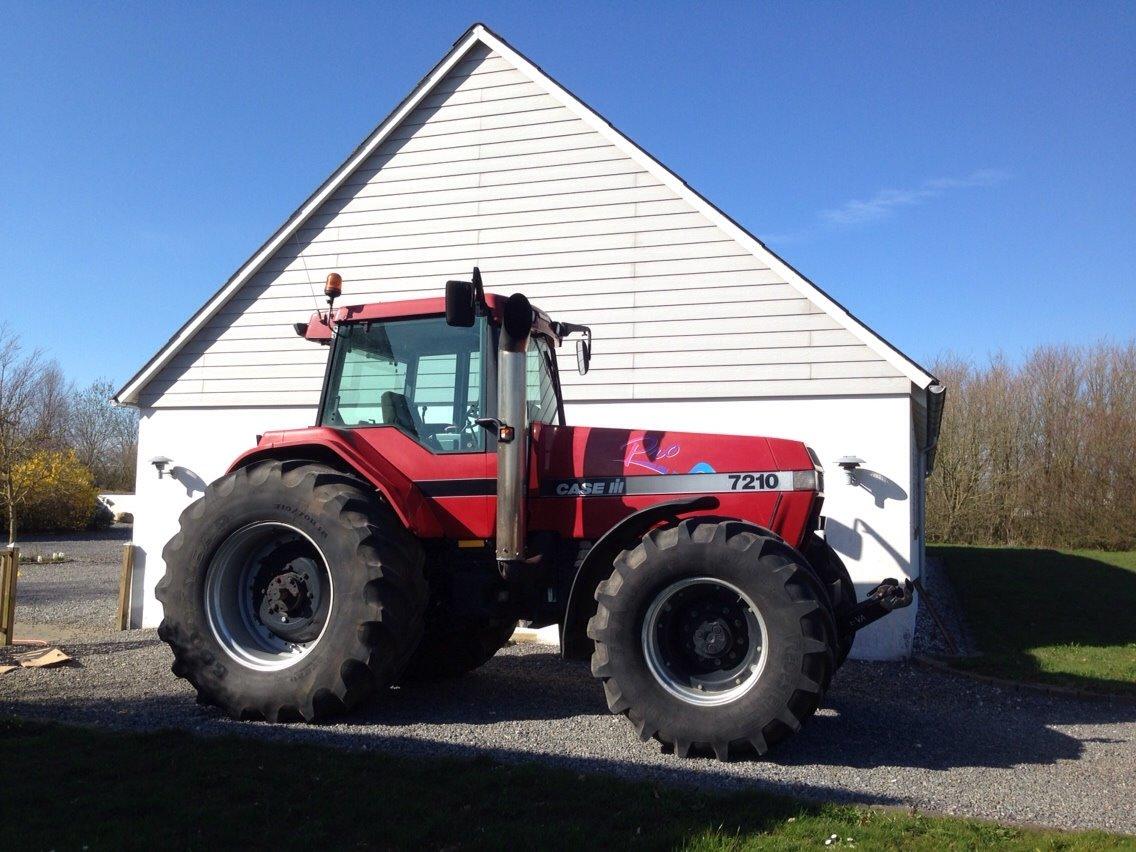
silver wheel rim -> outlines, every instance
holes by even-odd
[[[326,559],[310,537],[292,525],[275,522],[258,522],[241,528],[229,535],[212,557],[206,572],[204,588],[204,608],[207,622],[214,637],[227,655],[242,666],[259,671],[278,671],[295,665],[310,653],[325,635],[333,603],[333,589]],[[260,616],[254,588],[263,560],[286,539],[294,542],[297,538],[309,548],[321,575],[319,579],[327,599],[326,616],[316,638],[306,642],[294,642],[284,639],[266,627]]]
[[[657,682],[668,692],[686,703],[701,706],[720,706],[734,702],[750,691],[760,679],[768,653],[768,636],[764,620],[752,599],[736,586],[720,579],[704,576],[680,580],[663,589],[649,605],[642,627],[642,645],[648,669]],[[714,653],[720,644],[722,653]]]

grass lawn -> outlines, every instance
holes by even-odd
[[[1136,695],[1136,552],[1064,551],[1037,549],[936,546],[927,548],[930,555],[942,559],[983,656],[958,662],[959,666],[997,676],[1103,692]]]
[[[973,821],[915,816],[888,810],[809,804],[754,793],[717,795],[534,766],[506,766],[487,760],[404,759],[303,745],[232,738],[204,739],[180,732],[126,735],[0,718],[0,817],[4,848],[17,850],[270,848],[275,849],[378,848],[546,848],[823,849],[827,838],[839,836],[829,848],[980,849],[1136,849],[1136,839],[1102,834],[1026,830]]]

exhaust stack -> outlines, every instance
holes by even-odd
[[[528,435],[526,387],[527,346],[533,323],[533,310],[527,298],[519,293],[511,296],[505,305],[500,337],[498,367],[498,420],[502,422],[498,439],[496,542],[496,557],[499,562],[506,563],[521,561],[525,558],[525,542],[527,529],[526,504],[528,449]]]

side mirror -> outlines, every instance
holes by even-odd
[[[590,343],[586,340],[581,339],[576,341],[576,352],[577,368],[580,375],[585,375],[589,372],[591,355],[590,348]]]
[[[445,311],[447,325],[461,327],[473,327],[475,320],[475,293],[474,286],[471,282],[459,281],[450,281],[446,282]]]

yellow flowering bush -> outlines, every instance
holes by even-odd
[[[16,520],[19,530],[78,530],[87,527],[92,521],[97,501],[97,492],[89,470],[79,462],[73,450],[38,452],[13,469],[13,482],[17,495],[22,495],[22,500],[17,498]]]

